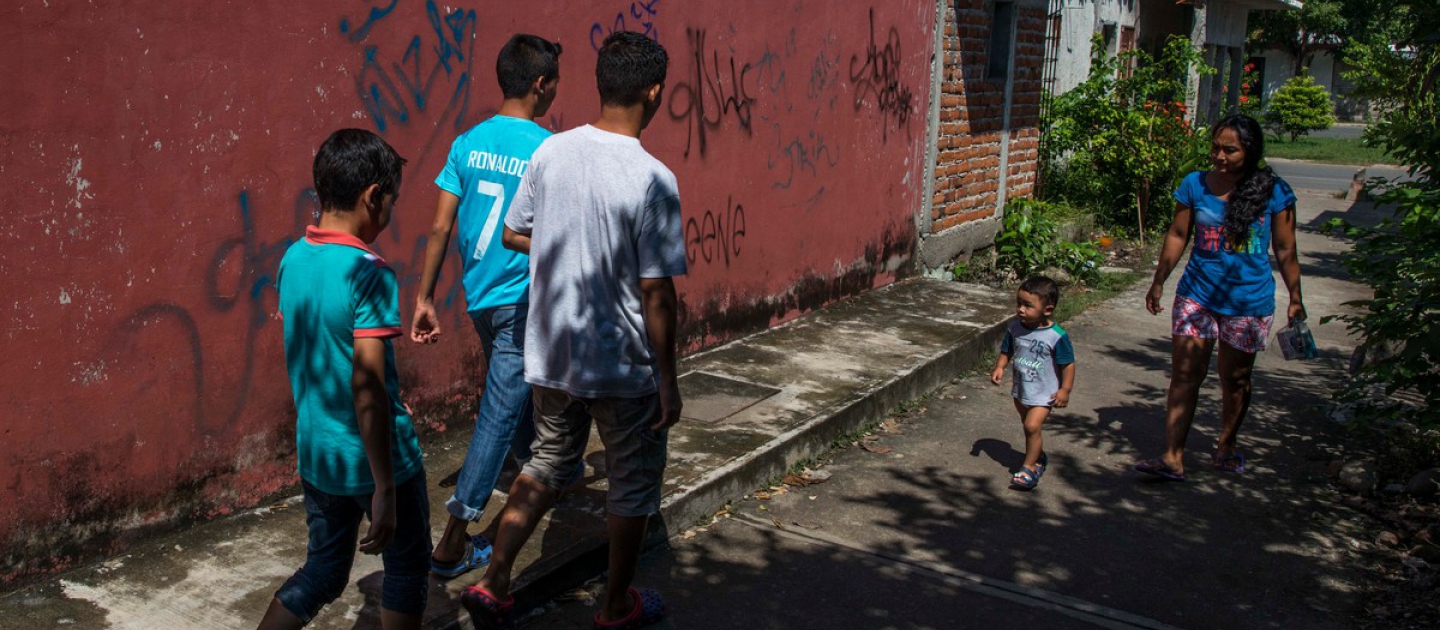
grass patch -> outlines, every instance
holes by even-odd
[[[1386,164],[1399,164],[1396,160],[1388,155],[1383,148],[1367,146],[1359,139],[1320,138],[1303,136],[1292,142],[1286,140],[1266,139],[1265,154],[1269,157],[1306,160],[1330,164],[1355,165]]]
[[[1137,271],[1105,273],[1084,287],[1073,287],[1063,292],[1061,300],[1052,318],[1057,322],[1063,322],[1083,312],[1096,304],[1117,296],[1140,280],[1146,275]]]

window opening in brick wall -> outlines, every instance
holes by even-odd
[[[1010,62],[1013,51],[1013,39],[1015,8],[1013,1],[1001,0],[995,2],[992,9],[987,71],[987,78],[993,80],[1008,80]]]

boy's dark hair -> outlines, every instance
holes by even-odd
[[[1020,285],[1018,290],[1038,296],[1041,300],[1043,306],[1056,306],[1060,297],[1059,285],[1050,278],[1043,276],[1031,276]]]
[[[402,166],[407,162],[387,143],[377,135],[367,130],[351,128],[339,130],[331,134],[318,149],[313,165],[313,176],[316,193],[322,210],[350,210],[358,205],[360,195],[369,185],[376,184],[381,197],[398,194],[401,183]]]
[[[612,34],[605,39],[600,49],[596,69],[597,85],[602,104],[626,107],[638,104],[645,100],[646,93],[652,86],[664,83],[668,67],[668,55],[663,46],[640,33],[629,31],[619,31]]]
[[[562,45],[531,34],[515,34],[500,50],[496,63],[496,73],[504,98],[524,98],[536,80],[542,76],[553,79],[559,75],[559,57],[562,52]]]

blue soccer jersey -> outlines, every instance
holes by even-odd
[[[497,115],[481,123],[458,137],[453,143],[445,167],[435,180],[436,186],[461,198],[457,215],[457,241],[463,267],[463,283],[467,298],[468,311],[473,315],[484,309],[528,302],[528,256],[503,248],[502,241],[504,220],[534,151],[551,133],[531,120]]]

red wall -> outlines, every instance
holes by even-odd
[[[352,125],[378,131],[409,160],[396,221],[377,244],[402,277],[402,307],[407,324],[436,191],[432,183],[453,137],[499,105],[492,60],[510,33],[524,30],[563,42],[561,98],[544,124],[560,131],[588,122],[596,112],[593,45],[616,26],[652,33],[672,54],[665,108],[643,140],[680,178],[692,275],[681,281],[684,344],[692,350],[760,329],[842,297],[892,281],[912,258],[922,182],[935,3],[917,0],[883,2],[737,0],[707,3],[666,0],[465,4],[453,10],[417,0],[332,2],[124,1],[100,3],[24,0],[0,7],[0,40],[11,44],[0,74],[0,172],[7,182],[0,220],[0,269],[9,280],[0,308],[10,360],[0,366],[9,416],[1,438],[0,582],[19,579],[123,546],[127,533],[249,507],[293,482],[293,409],[284,372],[272,279],[280,257],[315,213],[309,170],[314,148],[333,129]],[[440,347],[397,346],[407,398],[427,432],[469,425],[479,361],[451,258],[441,287],[450,334]]]

